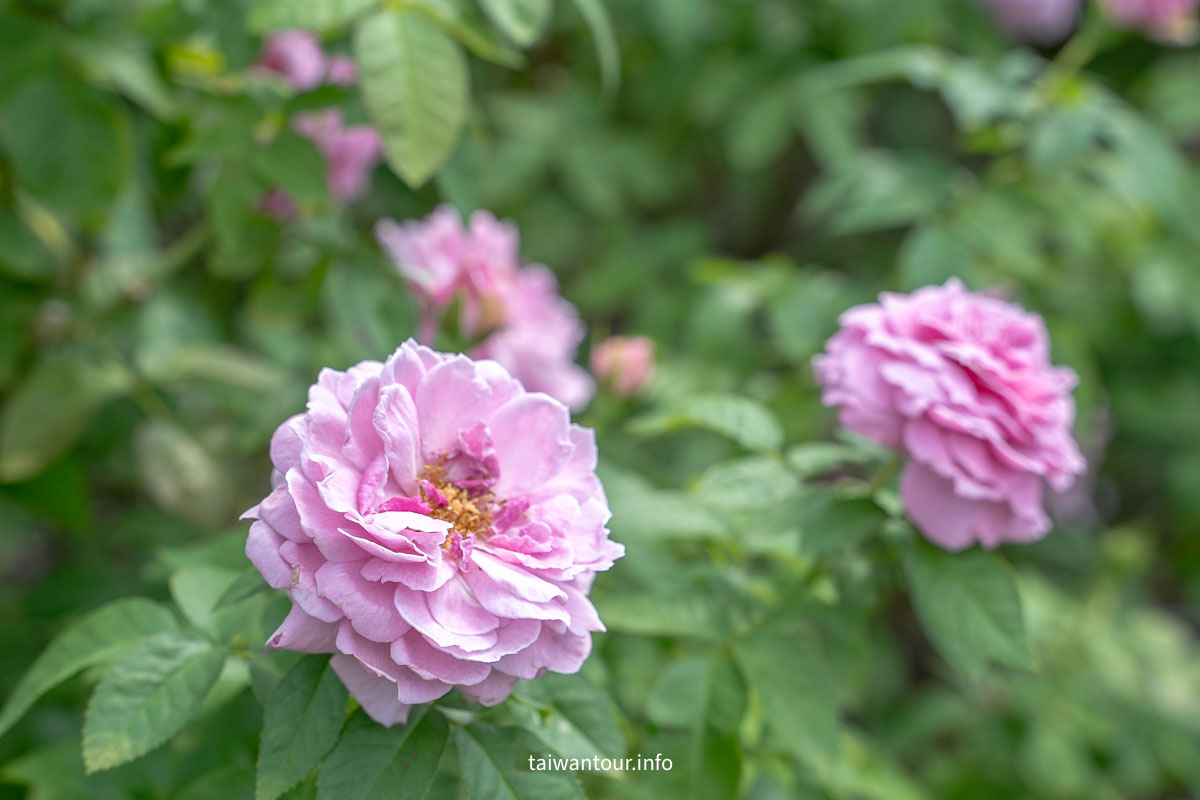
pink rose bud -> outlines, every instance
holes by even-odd
[[[363,362],[344,372],[325,369],[309,392],[307,411],[284,422],[271,440],[273,492],[244,515],[252,520],[245,552],[271,586],[288,592],[294,607],[268,642],[271,647],[333,655],[330,664],[370,717],[387,726],[406,721],[411,705],[431,701],[456,688],[469,699],[491,707],[506,698],[518,679],[533,679],[548,671],[575,673],[591,651],[591,632],[605,630],[587,596],[596,573],[609,569],[625,550],[609,538],[607,501],[595,472],[597,455],[593,431],[572,424],[566,406],[544,394],[528,393],[500,364],[438,353],[409,340],[384,362]]]
[[[327,83],[337,85],[352,85],[356,83],[358,78],[358,72],[354,61],[349,57],[339,55],[329,58],[328,71],[326,79]]]
[[[514,225],[500,221],[487,211],[475,211],[466,227],[454,208],[443,205],[424,220],[401,223],[382,219],[375,227],[376,237],[422,305],[421,338],[431,342],[441,313],[456,298],[460,306],[459,332],[468,339],[484,337],[470,352],[471,356],[498,361],[531,392],[546,392],[574,409],[585,406],[595,389],[587,372],[573,362],[586,331],[575,308],[560,295],[553,272],[540,265],[521,266],[519,255],[519,237]]]
[[[340,203],[348,203],[363,195],[368,190],[371,171],[381,162],[383,150],[382,139],[372,126],[344,126],[340,109],[328,109],[323,111],[297,114],[291,123],[296,131],[314,142],[325,158],[327,185],[332,196]]]
[[[1081,0],[982,0],[997,26],[1016,39],[1044,45],[1056,44],[1067,38],[1078,22],[1081,12]]]
[[[303,30],[287,30],[267,36],[258,63],[259,68],[282,76],[295,88],[302,91],[312,89],[321,84],[325,77],[327,68],[325,57],[317,38],[311,33]]]
[[[1050,365],[1048,337],[1041,318],[1001,299],[969,292],[954,278],[944,286],[927,287],[907,295],[884,293],[878,303],[849,308],[840,318],[841,328],[813,363],[825,405],[838,407],[842,424],[850,430],[906,454],[909,459],[900,481],[901,497],[910,516],[928,539],[948,550],[960,550],[977,542],[990,549],[1004,542],[1027,542],[1044,537],[1051,525],[1043,506],[1043,484],[1059,493],[1068,490],[1087,465],[1071,433],[1075,412],[1071,391],[1077,379],[1071,370]]]
[[[1200,0],[1099,0],[1109,18],[1119,26],[1143,31],[1150,37],[1165,43],[1182,45],[1194,42],[1197,37],[1196,9],[1200,4]]]
[[[627,397],[637,394],[649,383],[654,373],[654,341],[642,336],[614,336],[597,345],[591,352],[591,371],[598,381],[609,384],[618,395]]]

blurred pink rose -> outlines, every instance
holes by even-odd
[[[1200,0],[1100,0],[1100,4],[1113,22],[1123,27],[1138,29],[1157,40],[1173,44],[1187,44],[1195,41],[1197,32],[1196,10],[1200,4]]]
[[[292,123],[294,129],[314,142],[325,158],[327,183],[331,194],[338,202],[345,203],[358,198],[368,189],[371,170],[382,160],[383,148],[381,137],[374,128],[367,125],[345,127],[340,109],[329,109],[322,111],[297,114]]]
[[[320,85],[326,76],[327,65],[325,55],[315,35],[304,30],[286,30],[271,35],[266,38],[258,63],[259,68],[281,75],[296,89],[306,91]]]
[[[592,373],[600,383],[608,383],[619,396],[632,396],[641,391],[653,377],[655,345],[651,339],[641,336],[613,336],[593,348],[590,361]]]
[[[1039,44],[1048,45],[1063,41],[1074,29],[1081,15],[1082,0],[982,0],[997,25],[1014,38]]]
[[[609,508],[595,470],[597,456],[593,432],[572,424],[566,406],[543,394],[528,393],[499,364],[437,353],[409,340],[384,362],[362,362],[346,372],[323,370],[309,393],[308,410],[280,425],[271,442],[273,492],[244,516],[253,519],[245,551],[271,586],[288,592],[294,607],[267,644],[302,652],[333,653],[332,667],[369,715],[386,726],[405,721],[411,705],[434,700],[456,687],[469,699],[491,706],[503,701],[518,679],[533,679],[549,671],[575,673],[591,651],[590,633],[604,628],[587,596],[596,572],[609,569],[625,550],[608,538]]]
[[[884,293],[878,303],[851,308],[841,316],[841,328],[814,363],[826,405],[839,407],[841,423],[854,432],[908,454],[909,460],[901,479],[901,495],[910,516],[929,540],[948,550],[961,550],[977,541],[989,549],[1003,542],[1025,542],[1042,538],[1051,526],[1043,507],[1043,483],[1059,493],[1068,489],[1086,466],[1072,435],[1074,372],[1050,365],[1047,335],[1041,318],[1003,300],[968,292],[954,278],[941,287],[927,287],[908,295]]]
[[[554,273],[540,265],[520,266],[518,233],[513,225],[499,221],[487,211],[475,211],[466,227],[454,208],[443,205],[423,220],[400,223],[386,219],[376,223],[376,236],[422,304],[420,338],[430,342],[436,333],[439,316],[453,299],[460,301],[458,327],[462,337],[481,340],[470,352],[473,357],[495,359],[520,380],[527,390],[545,392],[576,409],[586,405],[595,388],[586,371],[574,363],[575,353],[586,332],[575,308],[559,295]]]

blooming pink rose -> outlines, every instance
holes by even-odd
[[[1051,526],[1043,507],[1043,482],[1062,493],[1086,467],[1071,432],[1075,412],[1071,392],[1077,378],[1070,370],[1050,365],[1047,335],[1041,318],[1002,300],[966,291],[960,282],[952,278],[945,286],[924,288],[908,295],[884,293],[878,303],[853,307],[840,316],[841,328],[814,363],[826,405],[839,407],[841,423],[854,432],[908,454],[909,460],[901,479],[901,495],[909,514],[928,539],[948,550],[962,550],[977,541],[989,549],[1003,542],[1025,542],[1041,538]]]
[[[1153,38],[1170,44],[1188,44],[1195,40],[1197,31],[1196,11],[1200,0],[1100,0],[1102,6],[1111,20],[1123,27],[1140,29]]]
[[[599,381],[609,383],[618,395],[631,396],[640,392],[653,377],[654,369],[654,343],[650,338],[639,336],[613,336],[598,345],[591,352],[591,370]]]
[[[432,341],[441,312],[456,298],[460,301],[459,333],[470,339],[482,339],[470,355],[499,362],[530,391],[546,392],[575,409],[587,404],[595,388],[586,371],[574,363],[575,353],[586,332],[575,308],[559,295],[554,273],[540,265],[520,266],[518,233],[513,225],[502,222],[486,211],[475,211],[466,227],[456,209],[443,205],[424,220],[401,223],[382,219],[376,226],[376,236],[422,305],[420,339]]]
[[[409,340],[384,362],[363,362],[344,372],[325,369],[310,391],[307,411],[280,425],[271,442],[273,492],[244,515],[253,519],[245,552],[271,586],[289,592],[293,609],[267,644],[303,652],[333,652],[332,667],[369,715],[386,726],[406,720],[411,705],[434,700],[456,687],[469,699],[491,706],[505,699],[518,679],[532,679],[548,671],[577,672],[591,648],[590,633],[604,628],[587,596],[596,572],[609,569],[624,549],[608,539],[609,507],[595,471],[597,456],[593,431],[571,424],[566,406],[543,394],[526,392],[498,363],[436,353]]]
[[[325,158],[327,185],[332,196],[339,202],[346,203],[358,198],[367,191],[371,172],[381,160],[383,151],[382,139],[374,128],[367,125],[345,127],[340,109],[335,109],[296,114],[292,124],[294,129],[314,142]]]
[[[1070,34],[1079,20],[1082,0],[983,0],[985,6],[998,26],[1015,38],[1040,44],[1052,44],[1060,42]]]
[[[300,30],[288,30],[273,34],[266,38],[258,63],[259,68],[281,75],[296,89],[304,91],[320,85],[325,77],[327,68],[325,56],[317,39],[311,32]]]

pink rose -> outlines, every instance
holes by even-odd
[[[258,63],[259,68],[282,76],[295,88],[302,91],[312,89],[321,84],[326,74],[326,59],[318,40],[311,32],[300,30],[287,30],[266,37]]]
[[[1120,26],[1142,30],[1151,37],[1163,42],[1173,44],[1188,44],[1195,40],[1197,29],[1195,14],[1200,0],[1100,0],[1101,5],[1111,20]]]
[[[654,343],[650,338],[639,336],[613,336],[598,345],[591,352],[591,370],[598,381],[609,384],[618,395],[627,397],[637,394],[648,384],[654,374]]]
[[[374,128],[367,125],[345,127],[340,109],[328,109],[323,111],[297,114],[291,123],[297,132],[313,141],[324,156],[326,163],[326,180],[330,193],[338,202],[346,203],[358,198],[368,190],[371,172],[382,159],[383,147],[381,138]]]
[[[1051,525],[1043,507],[1043,482],[1059,493],[1068,489],[1086,466],[1072,435],[1074,372],[1049,364],[1048,338],[1041,319],[1009,302],[969,292],[954,278],[944,286],[924,288],[908,295],[884,293],[878,302],[849,309],[840,317],[841,327],[813,363],[826,405],[839,407],[841,423],[854,432],[903,452],[910,458],[901,479],[901,495],[909,514],[928,539],[948,550],[960,550],[977,541],[989,549],[1003,542],[1027,542],[1043,537]]]
[[[985,6],[998,26],[1015,38],[1040,44],[1052,44],[1063,41],[1077,25],[1081,11],[1081,0],[983,0]]]
[[[288,591],[294,607],[267,644],[303,652],[333,653],[331,665],[367,713],[385,726],[405,721],[412,704],[431,701],[457,687],[468,699],[492,706],[505,699],[518,679],[533,679],[547,671],[577,672],[591,648],[590,633],[604,628],[587,596],[596,572],[609,569],[624,549],[608,539],[609,507],[595,471],[597,456],[593,432],[572,424],[566,407],[546,395],[528,392],[497,363],[441,354],[409,341],[384,362],[363,362],[344,372],[324,369],[310,391],[307,411],[280,425],[271,442],[273,492],[244,516],[253,519],[245,552],[271,586]]]
[[[382,219],[376,226],[376,236],[422,305],[420,339],[432,341],[440,315],[456,297],[460,305],[459,331],[465,338],[482,340],[471,352],[472,357],[493,359],[501,364],[530,391],[546,392],[575,409],[585,406],[595,389],[588,374],[573,361],[586,331],[574,307],[559,295],[554,273],[540,265],[520,266],[518,233],[512,224],[501,222],[485,210],[475,212],[466,227],[455,209],[443,205],[424,220],[401,223]]]

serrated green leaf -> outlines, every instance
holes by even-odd
[[[695,594],[685,596],[642,593],[623,593],[597,600],[600,615],[609,630],[651,636],[681,636],[712,640],[719,640],[728,626],[724,611],[707,597]]]
[[[553,9],[552,0],[479,0],[480,5],[494,25],[520,47],[528,47],[540,38],[550,20]]]
[[[868,463],[874,459],[874,454],[849,445],[821,442],[814,442],[798,445],[788,449],[784,459],[789,468],[803,479],[822,475],[843,464],[861,464]]]
[[[336,744],[344,720],[348,694],[340,679],[330,666],[328,656],[306,656],[290,669],[273,691],[266,706],[256,774],[256,800],[274,800],[304,778]]]
[[[872,500],[858,498],[841,499],[832,491],[818,491],[805,495],[801,503],[798,516],[801,532],[801,554],[805,556],[815,556],[848,546],[881,530],[888,517]]]
[[[625,741],[615,718],[612,703],[608,696],[581,675],[565,675],[550,673],[528,684],[525,690],[530,698],[549,707],[549,711],[530,720],[531,725],[526,727],[559,754],[567,757],[584,758],[596,756],[614,758],[622,756],[625,750]]]
[[[161,634],[130,650],[105,673],[90,700],[84,725],[83,748],[86,770],[91,773],[115,767],[139,757],[160,745],[178,731],[197,711],[220,674],[226,653],[213,645],[173,634]]]
[[[952,665],[970,675],[977,674],[990,661],[1021,668],[1033,668],[1033,660],[1026,633],[1018,588],[1009,567],[993,554],[980,551],[948,553],[919,541],[904,557],[904,567],[918,618],[933,643]]]
[[[839,735],[834,691],[826,668],[815,641],[802,631],[767,629],[740,640],[735,647],[735,656],[748,683],[758,694],[763,708],[768,709],[767,722],[774,731],[780,744],[799,757],[815,763],[827,763],[837,751]]]
[[[42,694],[80,670],[108,662],[132,646],[152,636],[176,630],[177,626],[174,616],[160,604],[144,598],[128,598],[115,601],[92,612],[60,633],[37,658],[17,684],[0,713],[0,735],[7,731]]]
[[[618,88],[621,79],[620,60],[620,51],[611,18],[602,0],[572,0],[583,18],[593,37],[603,83],[606,91],[613,92]]]
[[[213,616],[217,600],[226,592],[236,579],[237,574],[228,569],[206,564],[196,564],[184,567],[172,573],[168,582],[172,597],[187,619],[199,629],[211,633],[213,629]]]
[[[750,457],[715,464],[701,476],[691,490],[692,495],[708,507],[728,511],[744,511],[773,510],[795,503],[801,488],[798,479],[777,460],[765,457]]]
[[[700,728],[708,724],[722,733],[731,734],[736,733],[746,706],[746,689],[741,677],[727,659],[708,655],[691,655],[671,663],[662,673],[646,705],[647,716],[657,724],[677,727]]]
[[[352,716],[333,751],[325,758],[318,780],[318,800],[370,800],[384,796],[398,800],[418,800],[431,796],[430,789],[449,738],[449,726],[445,717],[428,704],[414,709],[407,723],[386,729],[359,711]]]
[[[8,401],[0,418],[0,481],[13,482],[31,477],[74,444],[100,407],[126,391],[132,382],[128,371],[115,363],[97,363],[82,356],[42,362],[24,381]]]
[[[457,42],[422,14],[411,10],[389,10],[377,13],[360,21],[354,30],[354,51],[359,68],[364,103],[384,141],[386,159],[394,171],[410,186],[417,187],[426,182],[453,151],[467,115],[468,79],[465,56]]]
[[[253,31],[258,33],[295,28],[320,31],[345,26],[379,6],[381,0],[255,0],[249,11],[247,25]]]
[[[544,757],[544,745],[533,735],[519,728],[499,728],[483,724],[474,724],[455,729],[455,739],[468,800],[527,800],[532,797],[541,800],[583,800],[582,790],[573,772],[556,770],[530,771],[529,758]]]
[[[729,437],[749,450],[764,451],[776,450],[783,444],[783,431],[776,416],[760,403],[742,396],[712,394],[695,396],[681,400],[664,411],[636,419],[629,425],[634,432],[649,435],[656,435],[693,427],[704,428]]]
[[[633,474],[609,468],[603,469],[602,478],[613,515],[610,525],[617,540],[640,539],[652,540],[663,539],[720,538],[728,535],[728,529],[720,519],[682,492],[656,489]]]

